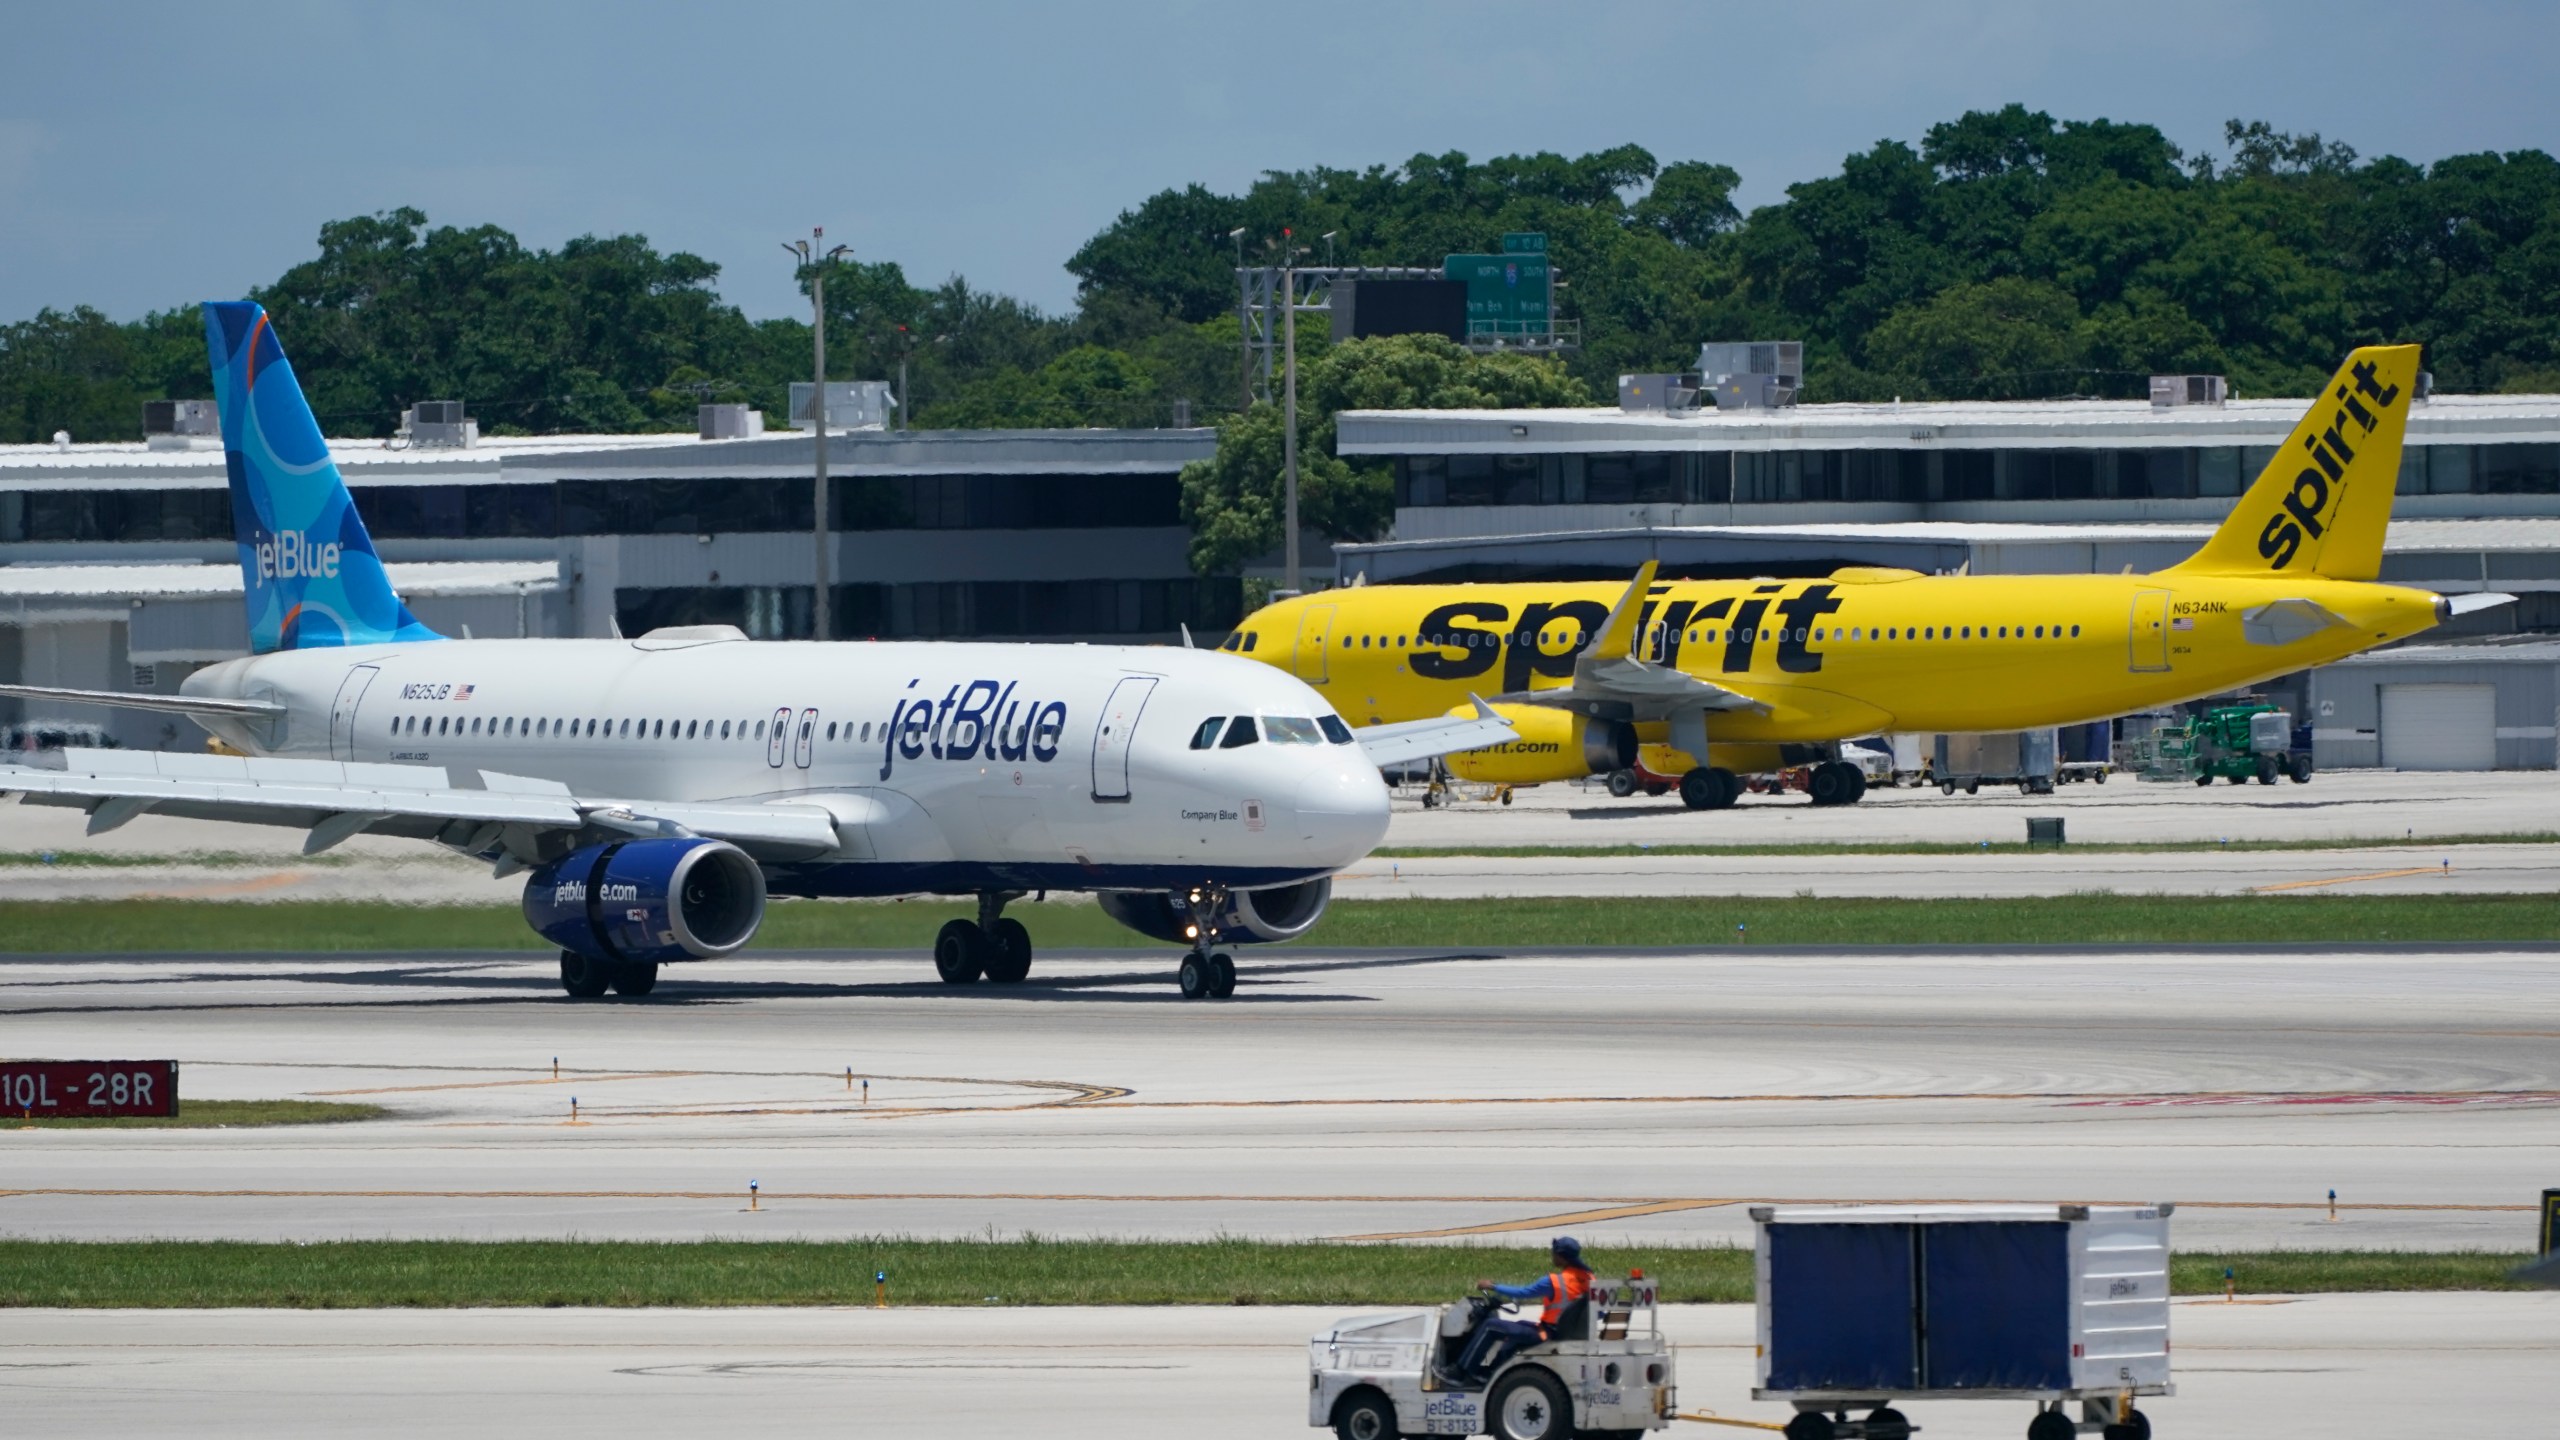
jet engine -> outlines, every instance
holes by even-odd
[[[1633,766],[1638,756],[1638,743],[1634,726],[1626,721],[1597,719],[1546,705],[1499,704],[1491,707],[1513,726],[1519,738],[1501,744],[1445,757],[1450,773],[1469,781],[1521,785],[1570,780]],[[1450,710],[1452,716],[1470,717],[1475,713],[1472,706]]]
[[[744,851],[724,841],[698,838],[665,838],[618,842],[579,849],[532,872],[524,891],[523,911],[530,926],[563,949],[604,962],[655,962],[715,958],[744,946],[759,927],[768,898],[762,870]]]
[[[1228,892],[1225,904],[1212,918],[1212,941],[1232,944],[1286,941],[1304,934],[1318,922],[1330,902],[1330,877],[1285,886]],[[1132,892],[1101,892],[1096,898],[1102,909],[1118,923],[1152,938],[1186,946],[1193,944],[1194,911],[1188,893]]]

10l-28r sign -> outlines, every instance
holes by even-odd
[[[178,1066],[172,1061],[0,1061],[0,1113],[10,1117],[93,1118],[178,1115]]]

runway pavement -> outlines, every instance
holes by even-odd
[[[1567,1225],[1591,1239],[1741,1240],[1756,1200],[2176,1200],[2182,1246],[2525,1248],[2560,1132],[2560,951],[2526,947],[2273,952],[1379,954],[1297,949],[1248,956],[1234,1001],[1181,1002],[1169,983],[1170,956],[1048,956],[1021,989],[941,987],[920,958],[753,959],[674,970],[649,1001],[566,1001],[546,966],[511,957],[21,959],[0,963],[0,1030],[17,1056],[179,1058],[187,1097],[355,1097],[394,1107],[395,1118],[355,1125],[266,1130],[20,1131],[0,1122],[0,1233],[43,1236],[827,1236],[1035,1231],[1053,1235],[1527,1238]]]
[[[1066,1440],[1213,1435],[1278,1439],[1306,1436],[1305,1338],[1340,1315],[1313,1308],[1143,1309],[208,1312],[0,1310],[0,1367],[13,1434],[183,1436],[190,1440],[348,1435],[1034,1434]],[[2142,1402],[2160,1434],[2198,1436],[2311,1434],[2368,1437],[2546,1434],[2550,1359],[2560,1343],[2560,1294],[2328,1295],[2268,1303],[2187,1302],[2173,1308],[2176,1395]],[[1753,1315],[1747,1306],[1674,1306],[1662,1318],[1677,1350],[1682,1407],[1764,1422],[1786,1419],[1787,1407],[1750,1401]],[[1933,1440],[2015,1440],[2030,1412],[2022,1401],[1919,1402],[1903,1407]],[[1673,1435],[1730,1432],[1678,1424]]]

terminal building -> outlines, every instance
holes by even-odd
[[[423,621],[449,635],[603,637],[677,624],[730,623],[761,639],[810,635],[815,573],[811,436],[751,433],[717,440],[684,434],[510,438],[457,434],[453,444],[334,440],[331,448],[395,584]],[[1242,616],[1242,581],[1193,575],[1178,501],[1180,467],[1215,452],[1211,429],[854,432],[829,435],[832,632],[840,638],[995,638],[1178,643],[1181,629],[1220,634]],[[0,446],[0,681],[89,689],[172,690],[190,671],[248,650],[223,456],[206,414],[194,434],[162,433],[136,444]],[[0,723],[99,725],[118,743],[151,748],[201,739],[155,716],[0,700]]]

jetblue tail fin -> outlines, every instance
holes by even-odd
[[[2207,545],[2174,570],[2227,575],[2314,574],[2333,579],[2369,581],[2377,577],[2396,486],[2420,351],[2418,346],[2362,347],[2353,352]]]
[[[250,302],[207,302],[202,306],[223,438],[236,541],[243,570],[252,652],[441,639],[412,615],[393,590],[264,310]]]

